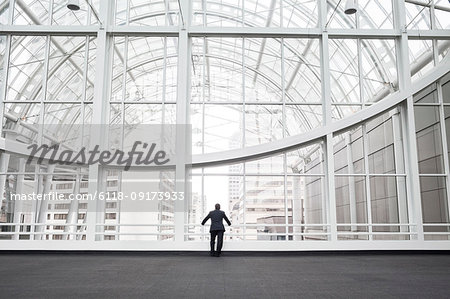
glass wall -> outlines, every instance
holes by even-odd
[[[448,73],[440,81],[433,84],[425,89],[414,95],[414,106],[419,169],[421,198],[422,202],[422,208],[425,236],[428,239],[448,239],[449,223],[449,204],[448,181],[449,166],[448,145],[449,130],[448,121],[449,114],[448,99],[450,95],[448,88],[450,81],[450,77]]]
[[[344,13],[345,1],[273,0],[269,1],[211,0],[171,0],[133,1],[111,0],[80,1],[80,11],[69,10],[64,1],[8,0],[0,2],[0,117],[2,123],[0,146],[0,240],[65,240],[103,243],[138,248],[136,241],[146,241],[156,248],[185,247],[200,249],[209,238],[208,226],[201,226],[202,218],[219,203],[232,222],[225,238],[238,249],[262,241],[277,249],[300,242],[329,245],[367,242],[450,240],[450,82],[448,53],[450,46],[448,39],[450,4],[443,0],[423,1],[357,0],[357,13],[351,15]],[[151,129],[139,131],[141,125],[188,125],[189,130],[175,133],[177,148],[192,155],[192,161],[181,160],[179,156],[166,168],[108,166],[88,163],[56,164],[27,161],[28,146],[46,144],[77,151],[104,139],[107,149],[130,150],[129,140],[133,135],[148,134]],[[183,193],[183,201],[124,202],[120,198],[124,193],[146,194],[150,191],[159,195]],[[105,201],[87,200],[96,191],[105,195]],[[52,192],[61,194],[62,199],[57,202],[43,196]],[[42,199],[18,201],[16,196],[33,197],[38,194]],[[105,130],[96,136],[91,128],[101,124]],[[165,131],[160,141],[164,142],[173,135]],[[72,196],[87,197],[81,200],[73,200]]]

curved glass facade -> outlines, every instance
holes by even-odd
[[[7,248],[50,246],[63,249],[143,249],[207,249],[208,229],[199,223],[216,202],[220,203],[234,225],[225,233],[228,248],[281,250],[370,248],[395,249],[449,248],[450,232],[450,149],[450,61],[448,53],[450,46],[450,4],[445,0],[424,1],[357,0],[357,13],[350,15],[344,12],[345,0],[269,0],[265,1],[211,0],[82,0],[78,11],[68,10],[66,1],[0,0],[0,116],[2,123],[0,162],[0,187],[1,191],[0,240]],[[149,137],[138,128],[164,125],[166,129],[188,124],[184,131],[177,131],[174,142],[190,156],[163,169],[135,166],[130,168],[84,163],[64,165],[26,160],[30,144],[48,144],[78,150],[104,137],[92,132],[93,125],[106,129],[109,148],[127,149],[125,139],[134,134]],[[149,192],[183,194],[184,200],[155,200],[141,207],[131,208],[117,198],[119,194],[145,194]],[[17,195],[46,194],[55,191],[63,195],[62,200],[15,200]],[[86,195],[104,191],[107,201],[72,200],[69,195]]]

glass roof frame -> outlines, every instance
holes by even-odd
[[[337,20],[347,20],[348,16],[343,13],[342,7],[336,7],[337,1],[327,1],[323,2],[319,1],[316,4],[316,6],[313,10],[317,12],[316,16],[319,21],[319,15],[322,19],[321,23],[325,23],[325,15],[326,17],[326,25],[330,24],[330,29],[326,28],[324,31],[320,29],[318,25],[321,22],[316,22],[316,28],[312,28],[317,31],[312,31],[312,34],[301,31],[297,34],[288,28],[283,28],[283,24],[279,24],[279,28],[275,31],[271,33],[270,31],[266,32],[262,32],[247,30],[247,27],[237,28],[230,30],[231,34],[227,32],[227,28],[220,28],[217,33],[213,30],[212,34],[206,27],[202,34],[200,29],[199,31],[198,26],[190,27],[191,28],[197,27],[188,35],[193,37],[198,36],[202,36],[206,37],[210,36],[214,37],[215,36],[240,36],[244,38],[244,40],[253,36],[258,38],[265,45],[261,45],[260,52],[260,58],[263,52],[265,56],[266,46],[265,40],[271,36],[275,37],[279,35],[283,37],[274,39],[282,43],[283,47],[295,53],[299,59],[299,65],[305,65],[312,70],[316,77],[319,79],[320,75],[315,67],[310,68],[307,62],[308,58],[305,57],[310,54],[306,51],[310,49],[305,49],[305,53],[301,53],[292,50],[287,42],[290,38],[299,37],[309,38],[312,40],[318,40],[319,42],[323,42],[324,32],[327,33],[329,39],[334,40],[333,29],[332,23],[329,21]],[[360,38],[367,38],[374,39],[379,38],[383,42],[384,37],[385,38],[397,40],[399,36],[395,28],[391,29],[378,36],[375,32],[371,32],[368,28],[366,32],[362,29],[349,30],[344,32],[337,28],[336,36],[345,39],[349,38],[351,39],[355,39],[359,42]],[[83,43],[80,43],[68,52],[63,53],[61,60],[55,65],[55,69],[49,70],[49,77],[57,70],[60,65],[69,60],[75,68],[71,70],[71,74],[67,74],[64,79],[63,84],[64,85],[72,79],[76,72],[80,71],[79,67],[71,61],[71,53],[75,53],[79,49],[83,48]],[[180,10],[173,10],[173,3],[165,2],[165,9],[163,13],[166,19],[165,26],[174,27],[172,30],[175,34],[181,30],[185,30],[186,24],[180,24],[179,28],[175,28],[178,26],[171,26],[173,23],[168,16],[175,12],[175,14],[180,14]],[[281,86],[276,86],[269,76],[266,76],[266,80],[272,83],[278,89],[282,91],[283,95],[283,105],[288,104],[288,100],[293,99],[291,94],[286,89]],[[37,26],[45,26],[48,34],[52,31],[60,35],[64,32],[70,34],[70,30],[65,31],[55,30],[57,28],[62,26],[50,25],[50,27],[43,25],[39,22],[37,22]],[[244,9],[251,7],[246,1],[245,7],[241,7],[242,12],[241,16],[249,15],[251,13],[258,15],[262,11],[250,11]],[[95,16],[100,15],[105,12],[100,11],[100,1],[93,1],[93,8],[99,10],[94,14],[90,13],[88,18],[93,19],[91,14]],[[380,59],[371,56],[375,67],[381,67],[378,72],[381,74],[387,74],[383,69],[383,64],[379,63]],[[266,75],[266,73],[260,72],[258,71],[259,65],[256,65],[256,69],[252,69],[249,65],[245,67],[255,73],[255,78]],[[36,86],[32,94],[30,102],[35,102],[34,99],[40,97],[40,87]],[[115,24],[119,27],[130,27],[129,31],[122,29],[112,34],[115,36],[121,36],[122,32],[132,31],[133,26]],[[8,3],[16,6],[16,10],[18,6],[23,8],[26,0],[12,0]],[[446,10],[445,6],[434,5],[434,1],[429,7],[433,9],[439,9]],[[61,51],[62,47],[51,38],[50,40],[51,46],[54,46]],[[145,31],[138,32],[136,36],[143,35],[145,36],[148,32],[154,32],[145,27]],[[19,103],[27,103],[27,101],[20,101],[17,99],[7,99],[3,102],[9,102],[13,103],[16,101]],[[308,118],[304,116],[301,116],[302,112],[300,110],[299,122],[308,122]],[[92,93],[89,98],[84,99],[83,103],[93,102],[93,98],[94,94]],[[348,51],[345,47],[338,47],[343,55],[347,55]],[[144,61],[144,60],[135,66],[129,68],[130,73],[134,67],[145,64],[152,60]],[[130,17],[131,13],[127,13],[127,24],[133,23],[134,20]],[[306,13],[301,9],[308,9],[307,6],[298,5],[299,13]],[[280,11],[285,6],[291,5],[289,1],[285,0],[283,5],[279,5]],[[269,20],[271,17],[275,10],[270,10],[266,24],[267,26],[270,22]],[[319,91],[319,88],[311,83],[309,90],[315,90]],[[330,13],[332,9],[336,9],[336,15],[334,15],[332,20],[331,19]],[[322,12],[324,5],[319,7],[318,3],[326,3],[326,12]],[[27,16],[32,20],[39,20],[40,18],[34,15]],[[337,111],[339,112],[339,106],[336,104],[348,105],[345,102],[341,103],[335,102]],[[97,35],[97,30],[88,29],[87,31],[91,31],[91,35]],[[51,11],[55,1],[48,1],[50,7],[49,11]],[[146,4],[141,4],[131,9],[141,9]],[[360,16],[362,18],[366,18],[367,16],[362,9]],[[150,18],[154,16],[161,15],[161,11],[154,15],[148,15],[145,17]],[[163,37],[170,35],[158,34],[156,29],[154,35]],[[374,55],[378,55],[377,49],[370,50]],[[303,103],[292,100],[293,103],[304,104],[308,104],[307,100]],[[189,20],[191,16],[186,18],[181,11],[180,17]],[[223,57],[217,56],[217,58],[225,62],[227,59]],[[29,81],[33,80],[36,72],[29,77]],[[384,9],[381,4],[377,2],[376,4],[380,9]],[[92,7],[86,6],[86,11],[90,12]],[[14,19],[11,9],[9,18],[14,20]],[[24,10],[24,14],[31,14],[30,10]],[[202,0],[202,7],[209,1]],[[233,8],[232,4],[228,4],[224,1],[223,5],[228,5]],[[24,90],[19,90],[16,94],[22,94]],[[205,18],[210,11],[204,11]],[[215,57],[208,53],[205,57]],[[51,18],[47,18],[47,22],[52,22]],[[22,88],[26,88],[27,84],[22,84]],[[347,103],[353,105],[360,105],[357,103]],[[122,33],[130,36],[134,36],[129,33]],[[179,54],[174,54],[170,57],[176,57]],[[228,66],[220,64],[219,67],[226,67]],[[409,3],[416,3],[413,1],[405,1]],[[424,2],[422,7],[428,7]],[[352,55],[347,60],[353,60]],[[67,101],[68,104],[77,101]],[[12,44],[11,49],[15,48],[14,44]],[[5,0],[3,5],[7,6],[6,1]],[[320,104],[324,106],[323,99]],[[27,33],[25,31],[18,30],[20,32]],[[46,99],[40,103],[46,103]],[[231,63],[237,63],[234,61],[230,60]],[[362,40],[363,48],[365,42]],[[44,43],[41,48],[46,47]],[[93,82],[89,82],[90,85],[93,85]],[[157,1],[154,1],[155,5],[157,5]],[[386,15],[386,19],[391,16]],[[30,43],[34,42],[30,38]],[[292,76],[288,81],[292,81]],[[315,126],[307,125],[311,128]],[[89,77],[85,80],[90,81]],[[384,81],[393,81],[391,80],[381,80]],[[437,30],[433,28],[432,32]],[[305,3],[312,1],[304,1]],[[188,10],[192,10],[191,6]],[[118,49],[114,49],[115,53]],[[278,2],[275,0],[272,3]],[[159,69],[166,67],[162,66]],[[170,4],[172,7],[169,9]],[[316,59],[320,62],[319,58]],[[116,11],[117,14],[120,11]],[[243,22],[241,26],[244,26]],[[415,36],[411,37],[415,39]],[[35,70],[39,72],[39,69]],[[118,89],[121,86],[117,86]],[[324,87],[320,87],[321,90]],[[62,91],[62,88],[58,89]],[[310,103],[314,105],[316,103]],[[72,117],[68,116],[66,117],[70,118]],[[18,40],[18,45],[20,44]],[[156,71],[157,69],[152,69]],[[369,44],[370,40],[368,40]]]

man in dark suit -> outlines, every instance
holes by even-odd
[[[223,223],[222,224],[223,218],[230,227],[231,223],[225,214],[225,212],[220,210],[220,204],[215,204],[215,210],[210,212],[209,213],[202,222],[201,224],[204,225],[208,219],[211,219],[210,234],[211,234],[210,245],[210,255],[218,257],[220,256],[223,243],[223,237],[225,230]],[[217,252],[214,251],[215,240],[216,236],[218,237],[217,246]]]

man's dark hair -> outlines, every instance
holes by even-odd
[[[220,204],[216,203],[218,204],[215,204],[215,208],[216,210],[220,210]]]

